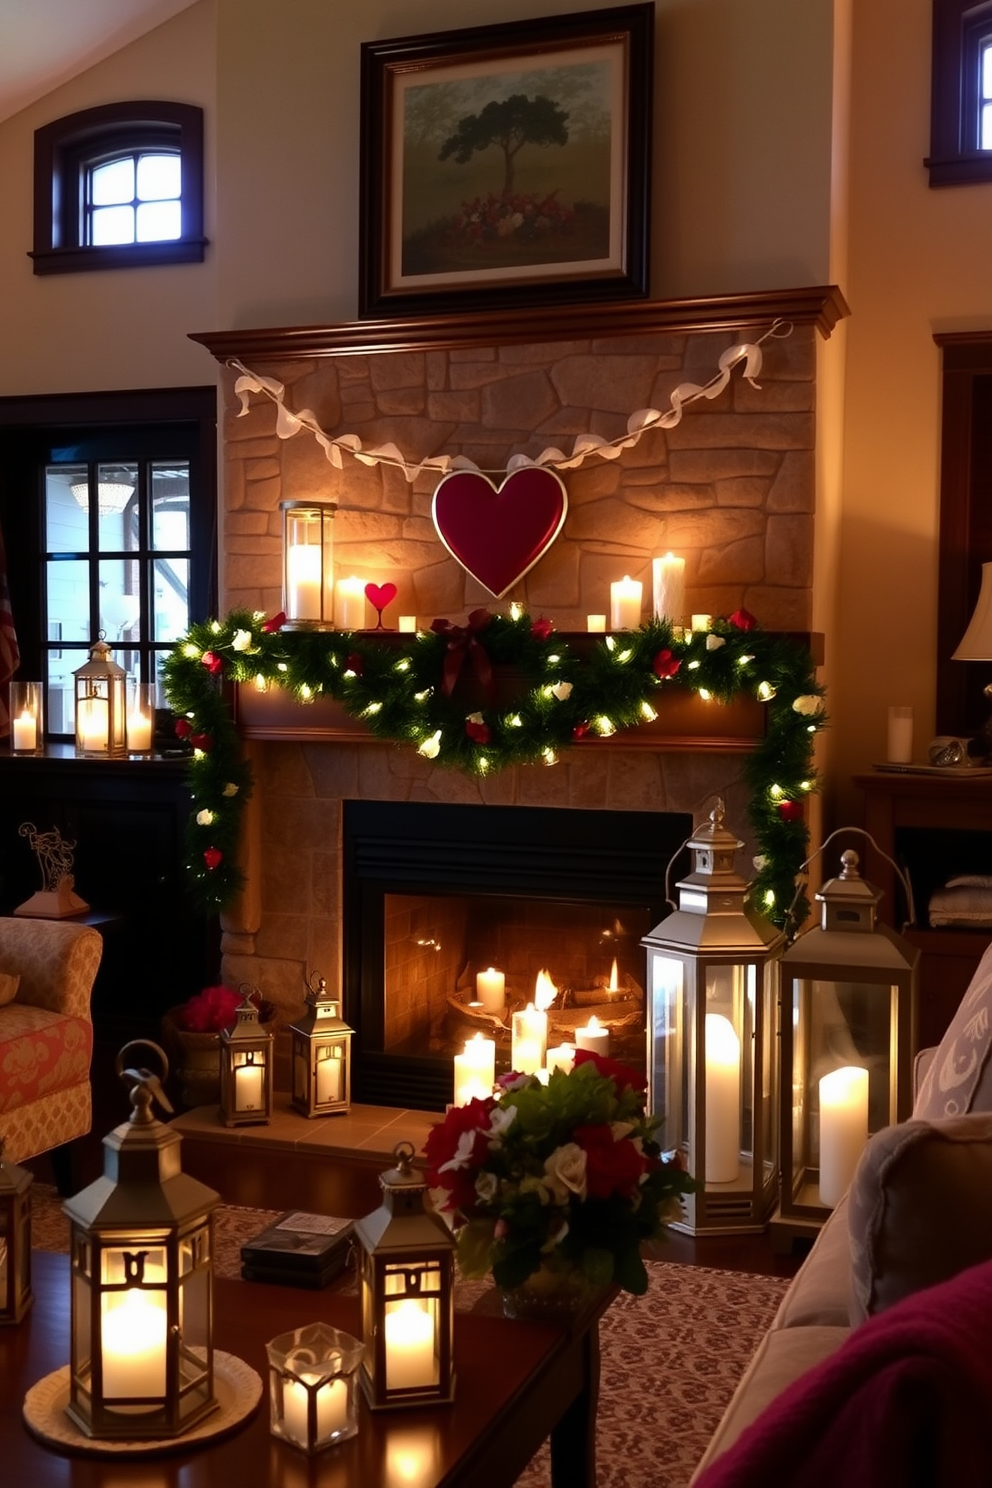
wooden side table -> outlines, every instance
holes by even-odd
[[[992,936],[992,929],[929,928],[927,909],[931,893],[958,872],[992,872],[992,773],[962,771],[951,775],[878,771],[854,777],[854,783],[865,792],[864,825],[879,847],[905,870],[912,886],[916,924],[905,928],[907,912],[904,893],[890,864],[866,844],[861,855],[865,876],[883,892],[879,915],[921,950],[920,970],[918,1048],[938,1043],[951,1019]]]

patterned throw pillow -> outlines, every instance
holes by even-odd
[[[913,1110],[913,1118],[934,1119],[959,1115],[972,1111],[992,1111],[992,1062],[989,1057],[992,1046],[992,944],[986,950],[956,1013],[944,1035],[921,1085]]]
[[[18,974],[0,972],[0,1007],[14,1000],[18,990],[20,979]]]

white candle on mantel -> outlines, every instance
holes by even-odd
[[[586,1026],[575,1029],[576,1048],[594,1052],[604,1057],[609,1056],[610,1046],[610,1032],[607,1026],[601,1024],[595,1015],[591,1015]]]
[[[261,1066],[253,1064],[246,1064],[235,1067],[235,1110],[241,1112],[261,1110],[263,1105],[263,1070]]]
[[[161,1397],[165,1395],[167,1330],[167,1309],[165,1292],[131,1288],[122,1293],[104,1294],[102,1327],[103,1393],[106,1399],[129,1397]]]
[[[328,1381],[316,1390],[316,1425],[314,1445],[326,1441],[335,1433],[345,1430],[348,1424],[348,1387],[345,1379],[335,1378]],[[286,1431],[296,1444],[306,1450],[310,1444],[308,1437],[308,1395],[307,1384],[314,1385],[320,1378],[320,1374],[300,1372],[297,1379],[285,1379],[283,1386],[283,1424]]]
[[[575,1047],[567,1043],[549,1049],[548,1048],[546,1058],[549,1075],[559,1069],[567,1074],[572,1070],[574,1063]]]
[[[400,615],[398,623],[398,628],[401,633],[415,633],[417,628],[417,617],[412,615]]]
[[[152,719],[140,711],[133,711],[126,717],[126,735],[127,747],[130,752],[150,752],[152,741]]]
[[[832,1209],[837,1205],[849,1186],[868,1135],[868,1107],[869,1077],[867,1069],[846,1065],[822,1077],[819,1083],[820,1111],[820,1147],[819,1192],[821,1203]]]
[[[466,1106],[472,1099],[484,1099],[492,1094],[495,1077],[495,1041],[477,1032],[474,1037],[465,1041],[462,1053],[454,1055],[454,1106]]]
[[[589,614],[587,617],[587,632],[592,633],[603,633],[606,629],[606,614]]]
[[[729,1019],[720,1014],[706,1014],[705,1019],[705,1182],[729,1182],[738,1179],[740,1150],[740,1097],[741,1051],[740,1041]]]
[[[316,1103],[337,1102],[343,1100],[343,1058],[335,1052],[331,1052],[316,1061]]]
[[[13,751],[34,751],[37,743],[37,723],[33,714],[25,710],[12,721],[13,739]]]
[[[684,610],[685,559],[670,553],[652,560],[653,598],[653,611],[655,618],[681,622]]]
[[[511,1064],[513,1071],[519,1074],[532,1074],[545,1065],[547,1042],[547,1013],[534,1007],[533,1003],[528,1003],[525,1009],[515,1012],[512,1016]]]
[[[337,629],[346,631],[365,628],[365,583],[360,579],[353,576],[338,580],[335,593],[335,625]]]
[[[709,631],[712,619],[712,616],[708,614],[693,614],[691,617],[691,631],[698,633]]]
[[[611,629],[632,629],[640,626],[643,587],[640,581],[635,581],[626,576],[622,580],[611,583]]]
[[[505,1006],[505,973],[490,966],[486,971],[478,973],[476,977],[477,998],[486,1012],[494,1014],[502,1012]]]
[[[387,1306],[384,1330],[386,1362],[386,1390],[426,1387],[436,1383],[433,1320],[421,1303],[411,1298],[407,1298],[394,1305]]]
[[[290,620],[320,621],[321,617],[321,570],[322,550],[318,544],[293,544],[288,548],[286,565],[287,587],[287,603]]]

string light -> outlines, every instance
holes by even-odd
[[[784,796],[784,792],[781,786],[775,783],[773,783],[769,788],[769,795],[775,800],[779,800]]]
[[[549,746],[542,751],[542,755],[545,765],[550,766],[557,764],[558,758],[553,749]]]
[[[304,682],[299,685],[299,697],[305,702],[310,700],[313,695],[311,690],[308,684]]]
[[[698,690],[698,697],[705,702],[712,700],[712,694],[706,688],[700,687]]]
[[[687,670],[693,671],[698,670],[701,664],[699,660],[692,660],[687,663]]]
[[[616,726],[610,718],[602,714],[596,721],[597,730],[602,737],[611,737],[616,731]]]
[[[438,730],[430,736],[422,741],[418,748],[418,753],[423,756],[429,759],[436,758],[440,750],[440,743],[442,735],[442,731]]]
[[[380,712],[382,707],[381,703],[377,701],[373,701],[363,710],[361,716],[367,717],[374,716]]]
[[[658,715],[655,709],[647,701],[643,701],[640,708],[641,716],[649,722],[657,719]]]
[[[256,674],[253,680],[256,692],[263,694],[268,692],[268,681],[262,674]]]
[[[760,700],[766,702],[771,701],[776,695],[777,690],[773,685],[766,681],[762,681],[758,686],[757,691],[757,695]]]
[[[507,727],[520,728],[523,724],[523,720],[519,714],[515,714],[508,717],[505,721]]]
[[[411,667],[411,662],[409,658],[403,657],[394,665],[394,670],[401,673],[409,671]]]

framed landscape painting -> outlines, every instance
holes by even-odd
[[[362,48],[361,230],[360,313],[363,317],[428,314],[576,301],[645,297],[648,291],[648,208],[654,4],[650,3],[365,44]]]

